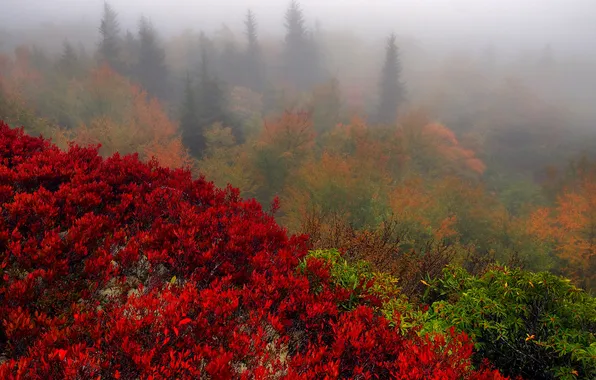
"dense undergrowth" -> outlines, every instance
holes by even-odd
[[[41,138],[35,138],[0,124],[0,316],[0,378],[127,378],[311,378],[503,379],[499,372],[472,365],[473,343],[466,334],[449,329],[435,336],[418,335],[415,331],[395,329],[379,310],[384,301],[372,292],[359,297],[357,307],[350,307],[354,295],[373,285],[369,282],[358,283],[350,289],[336,286],[329,266],[323,259],[307,260],[308,277],[296,270],[308,249],[305,236],[289,236],[257,202],[241,200],[236,189],[219,190],[203,179],[193,180],[189,171],[164,169],[155,162],[143,163],[133,156],[101,158],[96,149],[73,146],[65,153]],[[400,320],[398,312],[391,319]]]
[[[570,280],[545,272],[536,273],[497,265],[490,266],[482,275],[474,276],[461,268],[453,266],[444,267],[443,273],[435,278],[421,281],[425,288],[421,303],[413,302],[400,291],[401,280],[385,273],[376,273],[368,262],[360,261],[350,264],[338,250],[319,250],[310,252],[299,268],[306,271],[308,260],[323,260],[329,265],[332,283],[341,288],[355,290],[351,298],[341,305],[349,310],[359,306],[360,300],[375,295],[383,305],[378,309],[402,332],[413,331],[422,336],[441,334],[453,326],[469,334],[475,344],[474,362],[480,363],[487,358],[504,373],[514,378],[541,379],[590,379],[596,377],[596,299],[570,284]],[[370,287],[360,287],[364,283],[372,283]]]

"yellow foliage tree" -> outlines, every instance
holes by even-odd
[[[204,156],[196,165],[198,173],[205,175],[205,177],[214,182],[218,187],[224,187],[230,184],[240,189],[244,197],[254,197],[256,192],[257,186],[253,169],[250,165],[251,160],[248,151],[241,146],[236,145],[236,142],[230,128],[217,123],[205,132],[206,144],[206,151]]]

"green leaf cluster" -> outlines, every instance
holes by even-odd
[[[472,276],[462,268],[450,267],[445,269],[442,277],[432,281],[424,300],[432,305],[429,311],[430,319],[438,320],[468,333],[476,343],[478,358],[487,358],[506,375],[537,379],[548,379],[555,378],[570,379],[579,378],[596,379],[596,299],[571,284],[570,280],[545,272],[536,273],[494,265],[481,276]]]

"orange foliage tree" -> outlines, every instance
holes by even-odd
[[[555,206],[551,208],[543,207],[532,213],[528,225],[529,231],[542,240],[551,244],[556,255],[569,264],[563,271],[570,275],[581,285],[588,289],[596,289],[596,165],[578,174],[580,177],[564,188],[557,198]]]
[[[165,166],[172,167],[188,166],[191,162],[178,134],[177,125],[169,119],[159,101],[153,98],[149,98],[145,92],[106,66],[102,66],[93,70],[83,83],[73,82],[81,100],[77,107],[84,121],[79,127],[69,131],[62,130],[58,136],[64,140],[73,140],[80,144],[101,144],[101,154],[110,155],[116,152],[123,154],[138,153],[145,161],[154,158]]]
[[[16,49],[13,57],[2,55],[0,59],[0,90],[1,98],[0,107],[1,117],[16,126],[24,126],[29,133],[51,136],[57,144],[66,147],[69,141],[85,144],[102,144],[101,153],[108,156],[116,152],[124,154],[137,153],[145,160],[149,160],[153,157],[166,166],[175,167],[188,166],[191,162],[178,136],[177,125],[169,119],[162,106],[157,100],[148,98],[146,93],[128,80],[112,71],[107,65],[92,69],[84,79],[62,78],[59,90],[51,89],[56,83],[56,77],[49,80],[31,66],[31,54],[28,48],[21,47]],[[56,115],[65,116],[71,122],[58,128],[51,123],[40,118],[45,116],[54,120]],[[49,105],[52,114],[44,115]]]
[[[14,56],[10,56],[5,54],[0,54],[0,117],[10,125],[16,127],[24,126],[26,131],[30,134],[50,136],[55,126],[53,122],[39,113],[35,108],[35,95],[47,84],[43,77],[33,66],[31,62],[31,51],[26,47],[18,47],[15,51]]]
[[[432,121],[422,108],[405,113],[399,123],[399,131],[404,152],[408,156],[410,164],[409,171],[433,177],[442,176],[448,174],[464,175],[476,177],[484,172],[486,168],[485,164],[477,157],[474,151],[463,146],[456,136],[454,132],[442,124]]]

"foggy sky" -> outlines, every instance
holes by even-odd
[[[325,29],[349,30],[362,37],[378,38],[392,32],[428,41],[453,44],[485,44],[490,42],[503,47],[523,49],[540,47],[550,43],[557,51],[592,55],[596,49],[596,0],[300,0],[310,25],[319,20]],[[250,8],[257,14],[261,30],[265,33],[281,34],[283,25],[282,16],[290,1],[278,0],[111,0],[110,2],[119,13],[124,29],[134,29],[140,14],[149,17],[164,35],[172,35],[188,29],[211,31],[218,28],[224,23],[236,30],[241,28],[246,9]],[[34,26],[44,21],[98,24],[103,0],[0,0],[0,24],[7,28]]]

